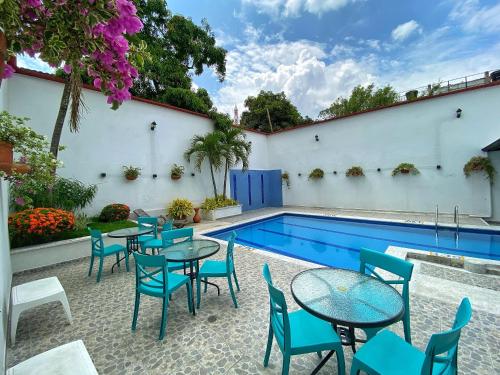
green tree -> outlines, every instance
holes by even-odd
[[[199,75],[203,73],[205,67],[212,68],[222,82],[226,72],[226,50],[217,46],[215,38],[207,21],[203,20],[201,26],[196,25],[191,20],[180,15],[173,15],[168,9],[165,0],[135,0],[138,10],[138,14],[144,25],[142,31],[130,39],[134,41],[141,40],[147,43],[147,50],[152,58],[139,69],[139,78],[135,80],[132,90],[133,94],[138,96],[161,101],[184,108],[200,112],[207,113],[213,105],[205,89],[191,90],[192,83],[191,74]]]
[[[217,197],[217,189],[214,172],[222,167],[224,163],[224,149],[223,151],[221,140],[223,136],[221,132],[217,131],[214,131],[203,136],[199,135],[194,136],[189,147],[186,151],[184,155],[189,163],[194,156],[195,168],[201,172],[202,165],[206,158],[208,161],[213,185],[214,197]]]
[[[242,126],[248,129],[255,129],[269,132],[292,127],[302,123],[304,120],[298,110],[290,101],[283,92],[277,93],[262,90],[256,97],[250,96],[245,100],[244,104],[248,110],[242,112],[241,121]],[[269,118],[272,125],[272,130],[269,122]]]
[[[246,141],[246,136],[241,128],[233,127],[229,127],[221,131],[221,144],[224,162],[223,198],[226,199],[227,197],[226,189],[227,185],[227,177],[229,169],[235,166],[241,162],[243,170],[247,170],[249,166],[249,157],[251,150],[251,143]]]
[[[397,102],[398,95],[391,86],[387,86],[374,90],[374,84],[371,84],[366,87],[359,85],[354,88],[349,98],[340,97],[327,108],[319,113],[319,116],[323,118],[333,118],[384,106]]]

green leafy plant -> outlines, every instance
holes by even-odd
[[[358,166],[354,166],[350,168],[345,172],[346,177],[359,177],[364,176],[364,173],[362,167]]]
[[[190,200],[181,198],[177,198],[172,201],[168,207],[167,210],[168,215],[174,219],[180,220],[185,218],[193,213],[193,205]]]
[[[238,205],[239,204],[236,200],[228,198],[224,198],[224,197],[220,195],[215,198],[206,198],[203,203],[202,202],[201,208],[205,210],[212,210],[225,207]]]
[[[413,165],[415,164],[407,163],[400,163],[392,172],[392,176],[395,176],[399,174],[409,174],[416,175],[420,173],[418,169]]]
[[[31,196],[32,200],[32,205],[35,207],[47,207],[58,208],[70,211],[82,209],[90,204],[96,195],[97,189],[97,185],[86,185],[80,181],[72,179],[68,179],[61,177],[57,177],[53,185],[45,187],[41,190],[33,192]],[[17,207],[16,202],[14,201],[12,206]]]
[[[104,207],[101,212],[99,216],[99,221],[104,222],[108,222],[119,221],[128,219],[130,213],[130,209],[127,205],[123,204],[118,204],[114,203],[116,204],[111,204]]]
[[[124,176],[129,180],[135,180],[140,174],[141,168],[137,167],[129,166],[123,166],[124,172]]]
[[[464,165],[463,170],[466,177],[469,177],[472,173],[481,172],[485,172],[490,181],[493,181],[496,171],[491,161],[488,157],[478,156],[474,156]]]
[[[171,169],[171,178],[173,179],[177,179],[181,178],[184,173],[184,167],[176,164],[175,163]]]
[[[281,176],[282,182],[286,184],[287,188],[290,188],[290,178],[289,173],[285,171],[286,172],[283,172]]]
[[[323,170],[319,168],[316,168],[312,170],[309,175],[308,178],[314,180],[322,179],[324,176],[324,172]]]

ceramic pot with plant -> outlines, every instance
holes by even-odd
[[[463,170],[465,176],[468,177],[473,173],[484,172],[489,179],[493,182],[496,171],[491,161],[488,157],[482,156],[474,156],[464,165]]]
[[[319,168],[314,168],[310,173],[308,177],[311,180],[319,180],[323,178],[324,176],[324,172],[323,170]]]
[[[361,166],[354,166],[350,168],[345,172],[346,177],[362,177],[364,176],[364,172]]]
[[[282,183],[286,184],[287,188],[290,188],[290,177],[288,172],[283,172],[281,176],[282,180]]]
[[[200,207],[196,207],[194,208],[195,214],[193,217],[193,222],[196,223],[200,223],[201,221],[201,215],[199,211],[200,211]]]
[[[399,174],[403,174],[406,175],[412,173],[410,174],[416,175],[420,173],[418,169],[416,168],[414,164],[408,163],[400,163],[392,172],[392,176],[395,176]]]
[[[129,166],[123,166],[124,171],[124,175],[127,180],[136,180],[140,174],[141,168],[137,167]]]
[[[193,214],[193,204],[187,199],[182,198],[178,198],[173,200],[167,208],[167,212],[170,217],[174,219],[174,226],[181,227],[187,224],[187,217]]]
[[[182,176],[184,173],[184,167],[176,164],[175,163],[171,169],[171,179],[174,180],[179,180]]]

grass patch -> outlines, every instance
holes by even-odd
[[[89,236],[89,231],[85,228],[81,229],[77,229],[70,231],[59,233],[58,235],[51,238],[43,238],[31,236],[30,238],[19,238],[11,239],[11,248],[16,248],[25,246],[36,245],[57,241],[77,238]],[[124,221],[104,222],[92,221],[86,224],[93,229],[99,229],[103,233],[107,233],[115,230],[133,227],[137,227],[137,223],[127,220],[122,220]]]

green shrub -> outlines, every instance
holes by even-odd
[[[187,199],[178,198],[173,200],[167,208],[167,212],[170,217],[174,219],[182,219],[192,214],[193,212],[193,206],[192,202]]]
[[[322,179],[324,176],[324,172],[323,170],[319,168],[314,168],[310,173],[308,178],[313,180]]]
[[[99,216],[99,221],[106,222],[119,221],[128,219],[130,213],[130,209],[127,205],[123,204],[111,204],[104,207],[101,212]]]
[[[474,156],[465,164],[463,170],[466,177],[468,177],[474,172],[479,172],[484,171],[489,179],[493,181],[496,171],[491,161],[488,157],[478,156]]]
[[[72,211],[82,209],[90,204],[96,195],[97,189],[97,185],[87,185],[77,180],[58,177],[57,178],[52,188],[40,190],[32,194],[32,205],[35,207],[47,207],[65,209],[63,210]]]
[[[236,200],[228,198],[224,198],[221,194],[215,198],[206,198],[204,202],[202,203],[201,208],[205,210],[213,210],[217,208],[221,208],[229,206],[234,206],[239,204]]]

